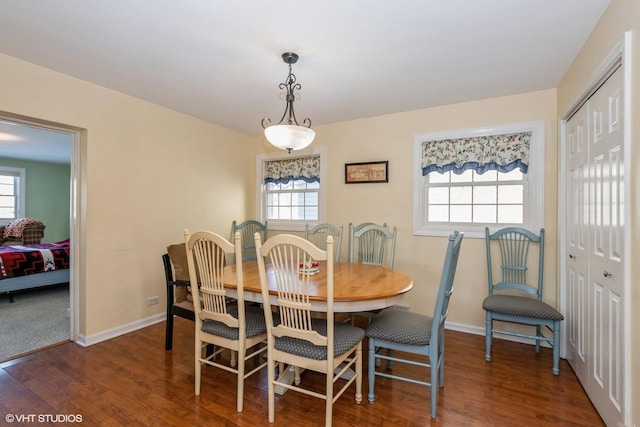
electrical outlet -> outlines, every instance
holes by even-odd
[[[155,305],[159,304],[159,296],[153,296],[148,298],[148,306]]]

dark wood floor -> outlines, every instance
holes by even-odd
[[[5,425],[5,415],[54,414],[80,414],[84,425],[171,426],[258,426],[267,425],[266,371],[248,378],[245,387],[245,411],[239,414],[235,409],[235,375],[213,368],[204,368],[201,396],[194,396],[193,337],[192,322],[177,317],[173,351],[164,351],[164,323],[159,324],[86,348],[68,342],[0,365],[0,425]],[[551,350],[544,348],[538,356],[532,346],[500,340],[495,342],[492,363],[484,362],[484,337],[447,330],[445,373],[445,387],[439,390],[438,417],[433,421],[429,414],[429,389],[422,386],[380,378],[376,380],[376,402],[370,405],[366,400],[367,380],[363,380],[364,403],[356,405],[353,398],[354,385],[334,405],[333,425],[338,426],[598,426],[604,425],[566,361],[562,360],[560,377],[551,373]],[[324,424],[324,401],[291,391],[276,399],[276,426],[318,426]],[[303,376],[304,383],[322,385],[322,376],[307,371]],[[394,370],[416,370],[395,365]]]

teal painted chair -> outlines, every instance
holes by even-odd
[[[254,239],[254,235],[257,231],[261,236],[263,244],[267,238],[267,220],[263,223],[255,220],[247,220],[237,225],[235,219],[232,223],[231,238],[232,240],[236,231],[239,231],[241,235],[242,249],[242,261],[253,261],[257,260]]]
[[[366,330],[369,339],[368,350],[368,379],[369,387],[368,400],[373,403],[375,399],[375,377],[379,376],[431,387],[431,417],[436,419],[437,407],[437,386],[444,387],[445,323],[448,312],[448,306],[453,289],[453,284],[459,257],[463,234],[455,231],[449,238],[434,311],[432,317],[399,308],[386,308],[372,319]],[[390,372],[393,368],[393,361],[430,369],[430,382],[419,380],[414,377],[396,375]],[[398,351],[400,355],[406,353],[428,357],[428,363],[418,360],[414,357],[404,359],[398,356]],[[379,371],[376,366],[381,359],[388,362],[387,372]],[[383,355],[380,350],[386,349],[390,352],[388,356]]]
[[[486,312],[486,362],[491,361],[491,350],[493,334],[497,333],[535,340],[536,352],[540,352],[540,342],[548,342],[553,348],[553,374],[559,375],[560,322],[565,318],[559,311],[542,301],[544,254],[544,229],[537,235],[526,229],[515,227],[507,227],[490,234],[489,228],[485,228],[485,235],[487,259],[489,296],[484,299],[483,308]],[[535,326],[535,334],[508,331],[494,328],[493,320]],[[537,270],[533,273],[535,277],[531,282],[527,274],[530,268],[528,257],[531,243],[537,244],[538,250]],[[499,252],[499,262],[502,278],[496,282],[493,272],[494,264],[491,251]],[[543,326],[552,332],[552,338],[542,334]]]
[[[326,239],[329,235],[333,237],[335,252],[335,261],[339,262],[340,260],[343,232],[344,225],[337,226],[327,223],[322,223],[312,227],[307,223],[305,227],[305,239],[311,241],[316,246],[324,250],[327,250],[326,243]]]
[[[381,225],[369,222],[365,222],[355,226],[351,222],[349,225],[349,262],[381,266],[393,269],[395,260],[397,231],[397,227],[394,226],[393,230],[389,230],[385,224]],[[358,316],[371,318],[381,310],[353,313],[349,316],[353,325],[355,321],[354,316]]]
[[[396,247],[397,227],[392,230],[387,229],[386,224],[380,225],[368,222],[354,226],[351,222],[349,225],[349,263],[356,263],[376,265],[387,267],[393,270],[394,264]]]

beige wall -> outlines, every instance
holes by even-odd
[[[631,379],[630,412],[631,419],[630,426],[640,426],[640,334],[638,328],[640,324],[640,288],[636,279],[640,274],[640,265],[637,261],[640,250],[640,169],[636,167],[640,160],[640,148],[637,143],[640,130],[637,120],[640,103],[640,3],[636,0],[613,0],[610,6],[597,25],[562,81],[558,88],[558,111],[563,114],[586,88],[601,63],[623,38],[626,31],[631,31],[631,61],[629,65],[631,70],[631,112],[628,118],[630,129],[630,148],[626,155],[632,167],[628,170],[630,222],[627,226],[630,245],[626,258],[627,274],[631,285],[627,297],[630,316],[629,327],[625,337],[630,361],[626,374]]]
[[[413,212],[413,136],[427,133],[533,121],[545,121],[545,227],[547,235],[545,300],[556,305],[556,285],[557,137],[556,90],[543,91],[357,120],[314,127],[317,135],[313,146],[327,146],[327,221],[336,224],[344,224],[346,233],[349,222],[357,223],[371,221],[399,227],[395,267],[414,278],[415,287],[403,300],[417,311],[431,315],[438,286],[447,239],[443,237],[414,236],[412,232]],[[450,328],[454,322],[477,332],[484,332],[484,312],[480,304],[487,293],[484,239],[464,238],[448,320]],[[349,185],[344,184],[344,163],[377,160],[389,160],[389,183]],[[345,261],[348,253],[348,238],[344,237],[342,252]]]
[[[165,310],[165,290],[161,256],[168,244],[182,241],[184,227],[194,229],[205,228],[228,235],[232,219],[244,217],[247,207],[247,188],[253,188],[253,182],[249,182],[245,159],[251,154],[251,138],[223,128],[143,101],[0,54],[2,74],[0,81],[0,111],[46,120],[85,129],[86,169],[86,275],[80,282],[80,334],[89,336],[161,313]],[[147,307],[147,297],[160,295],[160,305]]]

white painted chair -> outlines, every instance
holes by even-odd
[[[355,399],[358,404],[362,399],[362,341],[365,332],[358,327],[334,321],[333,297],[333,238],[329,235],[326,242],[327,250],[322,250],[300,236],[281,234],[269,238],[262,247],[259,234],[255,236],[259,272],[263,301],[269,301],[270,294],[265,265],[266,258],[273,269],[272,277],[276,283],[280,323],[274,322],[273,313],[268,304],[264,304],[268,341],[268,402],[269,422],[273,424],[275,415],[275,386],[282,387],[326,400],[325,426],[331,426],[333,404],[354,381],[356,385]],[[311,274],[299,271],[301,267],[315,261],[326,261],[321,268],[326,268],[327,306],[326,319],[313,317],[311,310],[309,282]],[[303,388],[300,382],[300,369],[314,370],[326,375],[326,387],[323,393]],[[295,371],[295,383],[291,384],[282,380],[292,366]],[[355,372],[350,379],[341,379],[342,374],[351,369]],[[334,394],[334,385],[337,381],[340,389]],[[275,377],[276,365],[279,365],[279,377]]]
[[[201,231],[191,234],[186,230],[184,231],[189,272],[193,301],[201,301],[203,304],[193,304],[195,313],[195,394],[200,395],[201,375],[202,365],[210,365],[237,374],[237,412],[243,412],[243,398],[244,380],[267,365],[258,357],[266,351],[266,326],[263,311],[259,306],[245,305],[243,285],[242,261],[240,256],[235,256],[237,283],[237,300],[235,304],[230,304],[223,285],[224,279],[223,273],[227,255],[241,254],[241,237],[239,232],[235,232],[233,244],[221,236],[207,231]],[[231,357],[228,364],[222,359],[221,354],[224,349],[232,350]],[[247,361],[257,357],[257,365],[251,371],[246,372]],[[216,350],[211,354],[203,356],[203,350],[208,343],[214,345]]]

